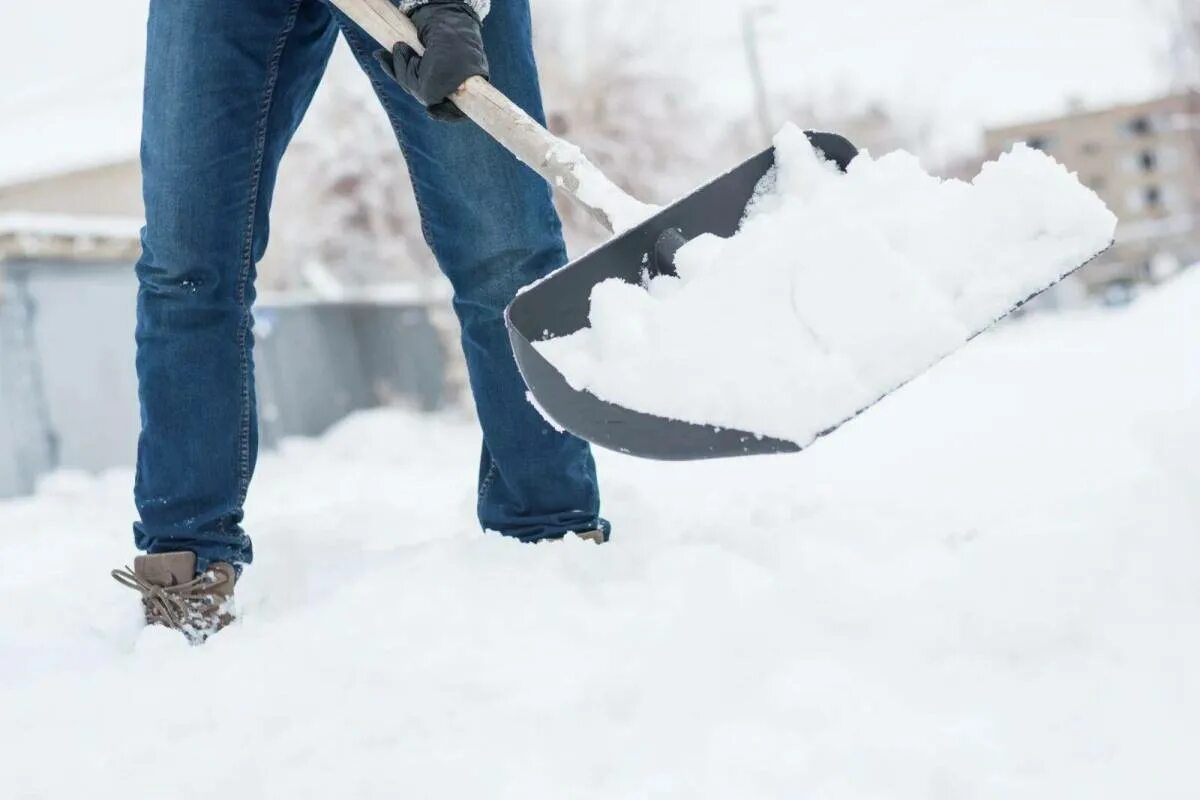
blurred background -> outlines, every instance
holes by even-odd
[[[1036,312],[1129,304],[1145,286],[1166,282],[1200,259],[1200,5],[1192,0],[868,0],[842,4],[727,0],[534,0],[535,27],[550,126],[579,145],[629,192],[649,201],[666,202],[762,148],[783,121],[839,132],[876,155],[900,147],[914,152],[937,174],[969,179],[983,162],[1021,140],[1051,153],[1106,199],[1122,221],[1117,248],[1040,301]],[[10,3],[3,12],[9,38],[0,58],[0,497],[29,493],[45,472],[60,467],[96,470],[132,464],[138,422],[132,340],[137,235],[142,216],[138,155],[146,0],[65,0],[54,13]],[[468,404],[448,291],[423,242],[402,158],[368,84],[341,45],[281,172],[256,314],[263,440],[268,447],[289,435],[315,435],[354,410],[391,403],[429,410]],[[568,204],[561,208],[574,255],[599,242],[603,233]]]

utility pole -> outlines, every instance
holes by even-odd
[[[755,112],[762,138],[765,144],[769,144],[776,132],[771,112],[768,93],[762,64],[757,20],[775,13],[774,5],[758,5],[744,8],[742,15],[743,38],[748,69],[750,75],[755,104]]]

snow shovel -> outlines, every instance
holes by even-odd
[[[636,456],[661,460],[688,460],[800,451],[798,444],[745,431],[684,422],[628,409],[571,387],[561,373],[533,347],[535,341],[569,334],[588,326],[591,290],[596,284],[615,277],[638,285],[645,275],[673,274],[673,255],[690,239],[707,232],[724,237],[734,234],[757,185],[774,163],[773,149],[761,153],[666,208],[659,209],[640,203],[610,181],[573,145],[553,135],[482,78],[469,78],[451,97],[461,111],[524,163],[583,206],[615,239],[521,292],[505,311],[508,332],[519,369],[540,411],[563,429],[594,444]],[[414,25],[388,0],[330,0],[387,50],[400,41],[423,53]],[[808,133],[813,145],[844,170],[857,154],[855,147],[842,137],[825,133]]]

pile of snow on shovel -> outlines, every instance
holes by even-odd
[[[692,240],[676,256],[677,276],[648,277],[640,287],[613,279],[595,286],[591,298],[590,328],[536,345],[575,388],[636,410],[680,420],[734,428],[805,444],[928,368],[1015,307],[1104,250],[1112,242],[1117,220],[1100,199],[1050,156],[1021,144],[985,167],[973,181],[943,180],[926,173],[914,156],[900,150],[876,159],[863,152],[844,173],[815,150],[801,130],[789,125],[776,136],[776,167],[765,177],[737,235],[727,239],[706,233]]]

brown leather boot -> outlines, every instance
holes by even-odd
[[[237,577],[237,571],[229,564],[221,562],[211,564],[203,574],[196,575],[196,558],[193,552],[175,552],[162,554],[137,556],[133,569],[113,570],[111,575],[120,583],[141,593],[147,625],[160,625],[182,632],[192,644],[199,644],[234,620],[232,597]]]

